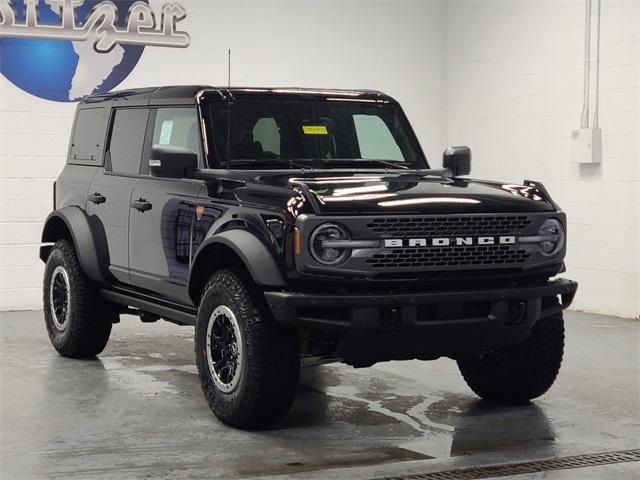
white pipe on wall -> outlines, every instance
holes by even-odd
[[[585,0],[585,36],[584,63],[583,86],[583,103],[581,121],[581,128],[589,128],[589,101],[590,87],[589,83],[590,77],[590,46],[591,40],[590,35],[591,27],[590,29],[591,21],[591,0]]]
[[[595,86],[594,90],[595,90],[593,127],[598,129],[598,125],[599,91],[599,81],[600,59],[600,35],[601,13],[601,0],[597,0],[596,21],[596,48],[595,71]]]

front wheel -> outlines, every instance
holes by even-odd
[[[224,270],[214,274],[205,288],[198,311],[195,334],[195,345],[196,361],[202,388],[206,399],[212,411],[224,423],[235,428],[254,429],[266,427],[286,415],[294,399],[298,383],[300,360],[299,340],[297,330],[277,324],[271,315],[263,299],[252,283],[239,272]]]
[[[562,313],[538,320],[534,326],[530,337],[525,343],[512,347],[489,352],[484,354],[458,360],[458,366],[468,386],[479,396],[492,403],[511,404],[523,403],[544,394],[554,383],[561,365],[564,346],[564,325]]]

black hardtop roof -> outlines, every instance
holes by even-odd
[[[87,96],[81,101],[80,105],[108,102],[124,102],[128,105],[155,105],[178,104],[195,104],[197,94],[202,91],[217,91],[224,95],[228,92],[233,96],[249,96],[262,97],[285,96],[315,98],[319,99],[334,98],[360,100],[370,100],[395,101],[390,97],[380,91],[370,90],[338,90],[340,89],[269,87],[264,88],[256,87],[216,87],[205,85],[184,85],[182,86],[168,86],[128,89]]]

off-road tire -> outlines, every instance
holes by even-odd
[[[564,345],[564,325],[562,312],[540,320],[534,326],[530,337],[525,343],[483,356],[469,357],[458,361],[459,368],[468,386],[479,396],[490,403],[507,404],[521,404],[544,394],[553,384],[561,367]],[[500,356],[496,362],[496,354]]]
[[[96,284],[86,276],[80,265],[74,247],[66,240],[58,240],[52,249],[45,266],[43,293],[44,314],[47,331],[52,344],[59,354],[66,357],[79,358],[93,357],[103,351],[108,341],[113,323],[117,320],[117,313],[113,305],[104,300],[101,296]],[[57,326],[52,311],[50,289],[56,269],[60,272],[66,272],[70,294],[62,330]]]
[[[273,319],[262,294],[242,271],[222,270],[212,276],[204,289],[198,311],[195,333],[195,346],[196,362],[203,391],[210,408],[219,420],[232,427],[251,430],[264,428],[276,422],[286,415],[293,403],[299,379],[300,361],[300,342],[297,329],[279,324]],[[242,350],[237,384],[232,391],[225,392],[215,383],[207,355],[207,331],[214,312],[220,306],[227,306],[234,315],[240,332]]]

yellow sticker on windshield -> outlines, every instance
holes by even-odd
[[[328,135],[328,132],[326,126],[322,125],[304,125],[302,127],[304,134],[309,135]]]

